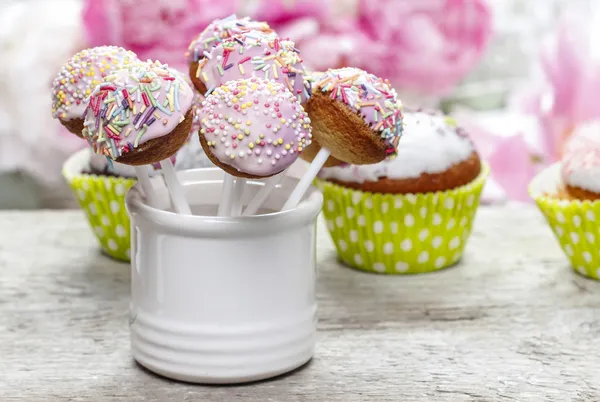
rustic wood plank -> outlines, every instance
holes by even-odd
[[[0,212],[0,400],[147,401],[392,401],[599,401],[600,393],[600,284],[573,274],[541,216],[533,206],[482,207],[464,261],[455,268],[433,274],[404,277],[391,277],[366,274],[341,267],[322,223],[319,229],[319,338],[315,360],[301,370],[277,380],[237,387],[207,387],[182,384],[162,379],[138,367],[130,356],[127,319],[129,276],[128,265],[115,262],[100,254],[81,212]]]

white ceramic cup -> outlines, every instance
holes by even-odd
[[[166,188],[160,177],[152,180],[157,191],[158,210],[145,204],[141,189],[136,184],[128,193],[126,200],[132,227],[132,265],[130,318],[131,344],[133,356],[139,363],[155,373],[181,381],[210,384],[228,384],[248,382],[274,377],[299,367],[311,359],[314,351],[316,327],[316,220],[323,202],[322,195],[314,189],[309,190],[302,204],[293,210],[246,217],[215,217],[224,173],[219,168],[183,171],[178,174],[195,216],[172,214]],[[279,211],[298,180],[287,176],[264,204],[266,209]],[[249,180],[243,199],[244,206],[263,184]]]

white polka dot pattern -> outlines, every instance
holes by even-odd
[[[481,191],[485,180],[482,178],[462,188],[434,194],[411,194],[405,195],[375,194],[346,189],[328,182],[317,180],[318,186],[323,190],[325,201],[323,211],[327,224],[340,258],[346,264],[359,269],[375,273],[406,274],[435,271],[456,263],[461,257],[470,234]]]
[[[580,274],[595,279],[600,279],[600,227],[597,222],[597,216],[600,216],[600,202],[587,202],[559,200],[541,196],[536,199],[538,205],[545,216],[573,269]]]
[[[87,175],[80,175],[73,179],[70,184],[78,199],[80,206],[85,212],[95,235],[104,251],[109,255],[119,260],[130,261],[130,224],[124,201],[124,197],[131,186],[135,184],[135,180],[105,176]]]

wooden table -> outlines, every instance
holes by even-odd
[[[600,284],[572,273],[555,239],[534,206],[482,207],[464,261],[455,268],[433,274],[405,277],[394,277],[366,274],[341,267],[336,261],[333,246],[322,224],[319,233],[319,335],[315,359],[301,370],[278,379],[246,386],[210,387],[183,384],[159,378],[136,365],[130,356],[128,326],[129,267],[102,256],[81,212],[0,212],[0,401],[107,400],[140,401],[347,401],[600,401]]]

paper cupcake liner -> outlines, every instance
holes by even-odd
[[[442,192],[404,195],[369,193],[351,189],[323,180],[317,179],[317,185],[324,193],[324,206],[323,211],[327,225],[341,261],[350,266],[364,271],[388,274],[410,274],[436,271],[457,263],[463,255],[464,247],[470,235],[475,214],[489,168],[484,165],[481,174],[472,182],[456,189]]]
[[[560,176],[560,162],[545,169],[536,176],[529,186],[529,193],[536,202],[545,217],[560,245],[575,271],[583,275],[596,280],[600,279],[600,232],[598,228],[600,221],[600,201],[594,201],[566,200],[553,197],[563,185]]]
[[[84,211],[91,227],[104,252],[113,258],[123,261],[130,261],[130,221],[125,205],[125,196],[130,187],[136,183],[136,179],[131,179],[119,177],[101,176],[81,173],[82,162],[87,154],[81,151],[70,157],[63,168],[63,175],[67,180],[74,192],[79,204]]]

